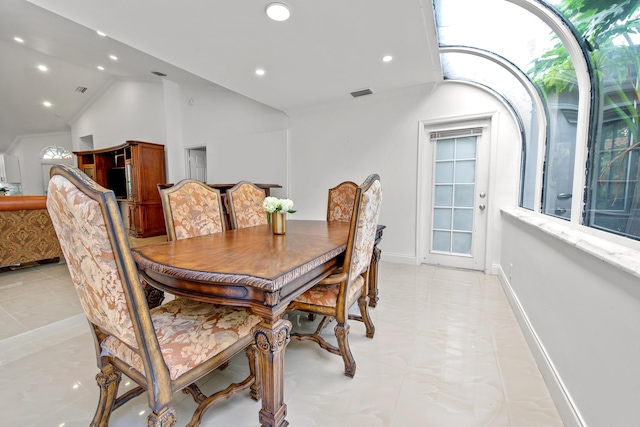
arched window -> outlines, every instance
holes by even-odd
[[[69,159],[73,158],[72,157],[72,152],[63,147],[53,145],[46,147],[42,150],[40,154],[40,158],[44,160]]]
[[[640,117],[640,36],[640,3],[636,0],[603,1],[590,0],[434,0],[444,79],[475,81],[491,87],[513,105],[523,125],[523,153],[520,189],[520,206],[537,212],[608,232],[640,240],[640,143],[638,138]],[[505,72],[496,72],[496,64],[518,78],[520,72],[527,77],[519,82],[526,90],[514,86],[515,79],[501,77]],[[528,88],[534,85],[536,93]]]

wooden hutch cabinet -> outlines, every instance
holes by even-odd
[[[157,185],[166,182],[165,154],[164,145],[138,141],[126,141],[124,145],[97,150],[73,152],[77,156],[78,168],[105,188],[113,190],[117,199],[128,207],[129,225],[129,235],[136,237],[147,237],[166,234],[163,211]]]

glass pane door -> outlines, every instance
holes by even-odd
[[[476,177],[476,152],[477,136],[466,136],[466,137],[442,139],[436,140],[435,155],[434,187],[432,238],[432,251],[444,253],[472,256],[474,200]]]

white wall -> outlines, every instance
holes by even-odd
[[[165,114],[166,144],[165,150],[167,182],[174,183],[186,178],[185,161],[185,151],[183,146],[182,123],[182,90],[180,85],[167,79],[163,79]]]
[[[417,263],[416,253],[418,156],[419,130],[421,121],[447,120],[480,113],[490,113],[498,116],[492,153],[492,185],[499,190],[489,200],[487,214],[498,218],[493,225],[499,227],[499,207],[512,206],[517,202],[520,143],[514,123],[507,109],[494,97],[476,87],[458,83],[444,83],[430,93],[374,95],[355,99],[349,103],[290,114],[290,195],[296,204],[296,218],[323,219],[326,215],[327,190],[345,180],[361,183],[370,173],[379,173],[383,187],[383,199],[380,222],[387,226],[381,246],[384,259],[398,262]],[[499,239],[489,251],[491,265],[499,261]]]
[[[10,153],[18,156],[20,164],[22,193],[24,195],[44,195],[45,191],[42,164],[59,163],[55,161],[43,161],[40,157],[41,151],[48,146],[53,145],[63,147],[72,151],[71,132],[58,132],[52,133],[28,135],[24,135],[17,138],[18,141]]]
[[[178,101],[180,103],[182,136],[182,162],[184,166],[184,148],[207,147],[207,183],[233,183],[240,180],[283,185],[283,190],[274,190],[274,195],[282,196],[286,195],[287,179],[287,134],[288,118],[284,113],[221,87],[213,85],[211,87],[193,86],[182,86]],[[171,177],[174,182],[186,176],[177,173]]]
[[[286,185],[287,160],[286,156],[287,138],[286,128],[288,120],[284,113],[213,84],[209,86],[197,86],[181,85],[165,79],[156,83],[143,81],[117,81],[71,124],[74,147],[78,147],[80,138],[89,135],[93,136],[94,149],[105,148],[121,144],[128,140],[139,140],[165,144],[168,182],[177,182],[187,176],[185,154],[187,148],[206,147],[208,160],[207,181],[220,183],[233,182],[243,179]],[[254,161],[257,151],[273,154],[259,162]]]
[[[161,82],[139,81],[116,81],[102,95],[71,123],[71,130],[74,150],[80,149],[79,139],[92,134],[93,138],[94,149],[106,148],[122,144],[129,140],[135,140],[165,144],[166,140],[164,97],[163,86]]]
[[[640,392],[640,284],[640,253],[572,229],[566,224],[516,209],[510,214],[505,213],[502,236],[502,278],[513,301],[520,302],[513,305],[540,366],[564,420],[583,419],[566,425],[611,426],[637,426],[640,419],[640,406],[636,403]],[[574,403],[563,405],[563,399]]]
[[[213,149],[207,151],[208,177],[210,183],[233,183],[243,180],[265,184],[279,184],[283,188],[271,190],[271,195],[277,197],[288,197],[288,170],[287,166],[288,153],[287,130],[281,130],[251,135],[243,135],[216,140],[212,145]]]
[[[260,134],[266,132],[286,129],[288,124],[288,118],[283,112],[255,101],[216,85],[208,87],[196,86],[182,86],[181,102],[183,135],[185,147],[201,146],[209,143],[213,140],[222,140],[226,138],[244,135]],[[193,101],[189,106],[189,99]]]

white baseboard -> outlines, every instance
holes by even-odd
[[[414,265],[418,265],[417,257],[414,255],[408,255],[388,253],[382,250],[381,260],[388,262],[403,264]]]
[[[500,265],[493,265],[491,270],[496,271],[508,300],[514,313],[539,369],[543,377],[551,396],[566,427],[587,427],[569,393],[564,385],[543,344],[537,335],[516,295],[513,290],[507,276]]]

